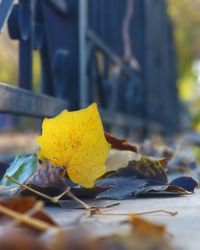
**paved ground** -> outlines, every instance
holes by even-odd
[[[12,156],[20,154],[27,154],[35,152],[37,148],[36,140],[35,139],[37,134],[32,132],[26,132],[22,133],[13,131],[9,132],[0,132],[0,155],[2,159],[4,155],[5,156]]]
[[[162,223],[167,224],[168,232],[173,235],[172,240],[173,244],[179,249],[190,250],[195,250],[200,249],[200,190],[197,190],[194,194],[186,196],[179,197],[155,198],[143,198],[132,200],[128,200],[122,201],[120,205],[110,208],[104,209],[105,212],[111,211],[114,213],[126,213],[141,212],[150,210],[154,210],[163,209],[172,211],[176,211],[179,213],[175,216],[171,216],[164,214],[160,214],[144,215],[144,217],[156,223]],[[124,226],[118,224],[119,221],[126,219],[126,216],[96,216],[93,218],[84,220],[84,223],[91,225],[92,231],[98,234],[102,234],[121,230],[125,231]],[[75,220],[79,215],[83,213],[83,210],[79,209],[63,209],[59,208],[47,207],[47,210],[50,215],[52,215],[57,222],[62,225],[66,225]]]

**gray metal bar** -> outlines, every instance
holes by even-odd
[[[62,110],[67,108],[67,101],[59,99],[45,95],[41,94],[36,94],[30,91],[19,88],[14,87],[0,82],[0,113],[8,113],[18,115],[30,116],[40,118],[48,117],[52,117],[56,115],[62,111]],[[101,109],[100,112],[104,124],[115,124],[115,126],[126,128],[140,128],[144,126],[144,121],[140,118],[122,114],[120,113],[111,113],[107,111]],[[158,124],[153,124],[153,129],[158,131],[162,129]]]
[[[30,116],[39,118],[48,117],[52,117],[56,115],[60,112],[67,107],[67,102],[63,100],[41,94],[36,94],[30,91],[18,88],[2,83],[0,83],[0,112],[3,113],[7,113],[19,115]]]
[[[86,39],[88,23],[88,0],[79,0],[79,74],[80,94],[80,107],[83,108],[87,106],[88,104],[88,86],[87,71],[86,73],[87,67],[87,43]]]

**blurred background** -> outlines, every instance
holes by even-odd
[[[18,1],[2,0],[0,4],[0,22],[3,28],[0,38],[0,82],[26,89],[35,93],[42,93],[66,100],[68,110],[74,110],[85,107],[93,102],[97,102],[100,109],[105,129],[121,136],[128,136],[138,141],[155,134],[165,137],[175,135],[183,131],[200,131],[200,0],[183,0],[179,1],[167,0],[36,0],[22,0]],[[8,113],[0,115],[0,155],[35,151],[35,144],[33,139],[40,130],[41,119],[29,118]],[[3,4],[7,1],[7,7]]]

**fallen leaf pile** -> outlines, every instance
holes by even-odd
[[[130,144],[126,139],[119,139],[108,133],[104,132],[102,124],[96,104],[93,104],[87,108],[77,111],[69,112],[65,110],[55,117],[50,119],[44,119],[42,126],[42,135],[36,138],[40,148],[36,156],[17,157],[7,170],[1,184],[5,186],[11,185],[16,187],[16,185],[23,184],[16,193],[30,194],[30,192],[38,196],[37,192],[31,192],[35,190],[43,193],[42,197],[50,196],[48,200],[55,201],[54,196],[59,196],[56,202],[67,199],[74,194],[79,198],[106,199],[124,199],[137,197],[139,195],[179,195],[188,194],[193,192],[198,183],[190,177],[180,177],[175,179],[170,182],[167,175],[168,165],[174,159],[172,151],[166,146],[161,150],[146,142],[140,149],[137,145]],[[144,156],[145,151],[148,155],[150,151],[153,156]],[[160,158],[154,157],[159,155]]]
[[[30,250],[34,249],[41,250],[64,250],[68,249],[72,250],[81,249],[88,250],[97,249],[101,250],[102,249],[108,250],[117,249],[131,250],[132,249],[144,250],[153,249],[168,250],[173,249],[167,238],[167,231],[165,225],[158,225],[145,220],[141,217],[132,215],[127,222],[129,229],[126,234],[111,234],[105,237],[95,237],[89,229],[83,226],[74,224],[73,227],[59,227],[42,209],[41,204],[31,197],[27,198],[18,197],[6,202],[4,201],[0,201],[0,224],[5,229],[0,231],[0,250],[8,250],[12,249],[21,250]]]
[[[98,198],[115,199],[120,199],[131,198],[135,197],[139,195],[158,194],[177,194],[175,195],[184,194],[188,194],[194,191],[195,187],[197,187],[198,183],[190,177],[181,177],[174,179],[170,184],[169,182],[164,168],[162,164],[159,160],[152,159],[147,157],[141,157],[141,159],[137,161],[131,161],[126,168],[119,169],[119,170],[98,181],[97,182],[97,186],[106,188],[107,187],[111,187],[96,196]]]
[[[190,176],[179,176],[173,179],[166,174],[168,170],[176,169],[181,172],[177,162],[182,162],[183,158],[168,145],[156,147],[151,142],[146,142],[141,146],[129,143],[127,139],[120,139],[111,134],[104,132],[101,120],[96,104],[92,104],[88,107],[79,111],[69,112],[65,110],[52,119],[45,118],[42,125],[42,133],[37,139],[39,149],[36,155],[24,156],[19,156],[8,166],[2,163],[4,167],[5,173],[1,181],[0,206],[0,225],[5,225],[5,232],[0,232],[0,249],[30,249],[34,246],[37,250],[44,249],[109,249],[132,249],[173,249],[166,238],[166,229],[164,225],[155,225],[139,217],[132,216],[128,222],[131,229],[127,235],[113,235],[102,238],[94,237],[89,233],[80,231],[80,225],[72,230],[68,228],[62,229],[42,210],[41,200],[60,205],[61,208],[85,208],[88,216],[107,216],[102,209],[120,204],[117,200],[131,199],[139,197],[191,195],[199,183]],[[4,238],[10,233],[16,240],[15,246]],[[23,241],[24,246],[31,244],[30,248],[20,248]],[[187,167],[191,169],[193,165],[188,160]],[[79,235],[78,241],[74,236]],[[24,230],[28,237],[24,237]],[[35,199],[29,197],[34,195]],[[21,232],[15,229],[20,228]]]

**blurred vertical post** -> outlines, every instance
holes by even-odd
[[[88,0],[79,0],[79,76],[80,96],[80,108],[82,108],[88,105],[88,81],[86,72],[87,68],[87,45],[86,36],[88,25]]]
[[[33,21],[32,17],[33,11],[33,1],[27,0],[20,0],[19,5],[19,15],[20,35],[21,35],[19,45],[19,86],[22,88],[29,89],[27,90],[32,90],[32,76],[33,72],[32,71],[32,66],[33,57],[32,53],[33,49],[33,36],[32,32],[33,26]]]

